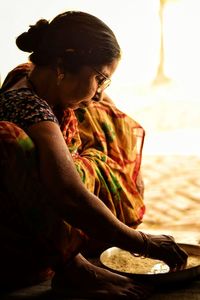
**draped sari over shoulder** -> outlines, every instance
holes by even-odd
[[[113,213],[116,217],[129,226],[135,227],[141,223],[145,208],[143,201],[143,195],[140,189],[141,180],[140,175],[140,171],[144,131],[140,125],[128,116],[116,108],[116,107],[107,97],[100,102],[91,104],[88,108],[81,108],[73,112],[66,111],[61,124],[61,129],[71,153],[78,172],[87,188],[101,199]]]
[[[140,172],[144,131],[142,127],[135,121],[117,108],[107,96],[100,102],[94,102],[88,107],[75,110],[69,109],[61,111],[55,107],[54,113],[59,123],[64,138],[72,156],[76,169],[87,189],[99,197],[119,220],[131,227],[135,228],[141,223],[145,210],[143,199],[143,183]],[[35,146],[25,132],[25,128],[19,128],[16,124],[8,122],[0,116],[0,166],[2,166],[0,174],[0,213],[2,217],[0,221],[0,238],[4,237],[5,245],[7,242],[9,251],[5,250],[13,257],[11,261],[15,267],[17,255],[32,264],[33,269],[41,270],[47,268],[51,258],[59,252],[62,259],[68,259],[79,251],[82,241],[88,238],[80,230],[74,229],[68,224],[61,224],[60,220],[52,222],[54,218],[52,211],[46,210],[46,200],[40,202],[35,199],[42,199],[42,191],[38,188],[37,159]],[[16,82],[30,71],[31,64],[27,63],[19,66],[9,73],[4,82],[1,91],[8,89]],[[5,192],[5,187],[1,184],[4,182],[14,194],[14,201],[9,201],[9,194]],[[19,235],[21,239],[23,248],[16,241]],[[19,204],[15,192],[15,188],[20,196]],[[22,171],[26,160],[26,175]],[[59,237],[55,234],[59,229],[61,233]],[[16,214],[16,208],[20,210],[20,214]],[[30,202],[27,207],[27,198]],[[29,234],[35,237],[30,239]],[[53,261],[61,259],[56,257]],[[36,196],[36,190],[40,192]],[[37,167],[32,168],[33,164]],[[23,253],[26,252],[27,258]],[[29,253],[32,248],[33,252]]]
[[[140,170],[144,137],[144,129],[134,120],[126,114],[120,111],[106,95],[102,102],[94,102],[87,108],[81,108],[75,111],[68,109],[60,113],[59,121],[61,130],[71,153],[77,170],[86,186],[90,191],[98,196],[120,220],[130,226],[135,227],[141,223],[145,210],[145,206],[143,200],[143,193],[141,192],[142,180],[140,174]],[[2,87],[7,88],[30,70],[30,62],[19,66],[9,73]]]

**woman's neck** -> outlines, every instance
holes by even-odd
[[[49,105],[53,106],[56,102],[57,97],[56,96],[56,80],[55,71],[52,69],[45,67],[39,67],[35,66],[28,75],[27,82],[29,86],[33,91],[35,93],[41,98],[47,101]]]

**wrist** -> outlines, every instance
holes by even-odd
[[[138,253],[133,253],[134,256],[143,257],[145,257],[143,258],[150,256],[148,255],[149,251],[149,240],[146,234],[141,231],[137,231],[138,235],[139,233],[138,237],[140,240],[140,245],[141,245],[137,252]]]

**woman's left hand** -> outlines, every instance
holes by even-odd
[[[170,271],[176,271],[184,269],[186,267],[188,255],[175,241],[173,237],[168,235],[157,235],[145,234],[145,235],[147,239],[147,255],[149,258],[158,259],[163,261],[170,267]]]

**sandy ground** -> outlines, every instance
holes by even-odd
[[[200,243],[200,160],[200,156],[156,155],[143,155],[142,169],[145,186],[145,195],[146,213],[143,222],[139,228],[149,231],[155,231],[168,232],[172,233],[177,237],[178,241],[185,242],[191,242]]]

